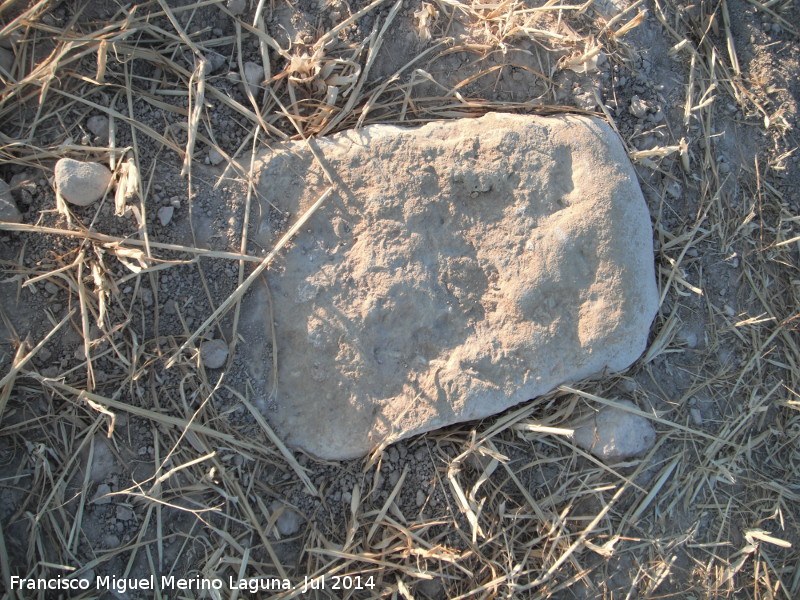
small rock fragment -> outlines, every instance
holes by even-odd
[[[22,216],[11,194],[8,184],[4,181],[0,179],[0,222],[7,222],[20,223],[22,220]]]
[[[246,0],[229,0],[226,5],[228,9],[232,15],[237,16],[241,14],[246,10],[247,6]]]
[[[103,437],[104,436],[96,436],[92,458],[92,462],[89,469],[89,477],[92,482],[98,483],[104,480],[113,472],[117,469],[117,464],[113,453]]]
[[[295,534],[299,531],[303,521],[302,516],[295,511],[276,500],[272,503],[271,507],[274,512],[282,510],[276,521],[276,526],[281,536],[290,536]]]
[[[88,118],[86,125],[87,129],[103,143],[107,143],[109,139],[110,125],[109,119],[105,116],[101,115],[96,115]]]
[[[652,448],[655,442],[655,432],[649,421],[645,418],[617,407],[605,407],[588,419],[580,422],[575,426],[573,438],[576,445],[590,452],[603,461],[616,461],[640,455]],[[618,404],[633,408],[637,408],[631,401],[619,401]]]
[[[31,204],[33,195],[36,193],[36,184],[34,180],[34,176],[27,172],[22,172],[14,175],[11,179],[9,183],[12,193],[17,200],[25,204]]]
[[[205,57],[208,62],[210,66],[210,70],[208,70],[208,73],[212,73],[217,71],[227,64],[227,60],[226,57],[219,53],[212,51],[206,53]]]
[[[92,502],[97,505],[102,505],[109,504],[112,498],[107,495],[111,493],[111,489],[109,485],[104,483],[99,485],[92,499]]]
[[[263,67],[253,62],[246,62],[244,65],[244,79],[254,96],[258,94],[264,75]]]
[[[157,215],[162,226],[167,226],[172,219],[175,211],[174,206],[164,206],[159,209]]]
[[[55,165],[55,181],[56,187],[63,198],[74,205],[83,206],[88,206],[102,197],[108,188],[111,180],[111,172],[103,165],[99,163],[82,162],[66,158],[62,158]]]
[[[634,95],[631,99],[630,104],[630,110],[631,114],[638,118],[642,119],[647,115],[648,107],[645,101],[641,99],[638,95]]]
[[[215,369],[223,366],[228,356],[228,347],[224,340],[218,339],[212,339],[203,342],[200,347],[200,355],[203,365],[207,368]]]
[[[224,160],[224,156],[215,148],[211,148],[208,152],[208,157],[210,164],[215,166],[219,164]]]

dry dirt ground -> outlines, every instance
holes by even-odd
[[[0,225],[0,588],[6,598],[696,598],[800,598],[800,338],[797,333],[800,304],[800,160],[798,133],[800,7],[790,0],[630,0],[463,2],[455,0],[234,2],[167,0],[137,3],[17,0],[0,4],[0,45],[13,60],[0,68],[0,178],[9,183],[23,223]],[[240,284],[272,250],[242,224],[255,191],[248,166],[251,153],[281,139],[317,136],[369,123],[414,124],[491,112],[596,113],[617,128],[635,165],[651,212],[661,306],[644,356],[624,373],[562,387],[494,418],[436,431],[373,452],[363,460],[324,463],[284,447],[253,403],[254,383],[235,345],[246,343],[239,329]],[[564,431],[574,417],[622,399],[632,400],[658,430],[656,446],[642,458],[608,466],[575,447]],[[63,157],[106,162],[115,172],[116,189],[86,208],[58,204],[52,184],[54,162]],[[86,580],[87,591],[11,590],[14,577]],[[223,369],[204,368],[196,349],[208,337],[225,339],[231,352]],[[287,578],[293,591],[230,591],[230,578]],[[184,591],[162,587],[161,576],[225,583],[222,590]],[[112,577],[124,582],[152,575],[157,590],[121,590],[96,578]],[[270,223],[284,233],[302,216],[274,212]],[[108,135],[88,130],[90,116],[110,118]],[[301,590],[305,576],[321,589]]]

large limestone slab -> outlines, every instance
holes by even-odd
[[[633,170],[620,141],[606,124],[596,119],[573,116],[551,118],[492,114],[480,118],[433,123],[414,129],[375,125],[313,142],[324,167],[333,177],[337,189],[268,272],[277,347],[277,383],[273,378],[269,305],[263,285],[247,298],[244,313],[245,352],[268,419],[288,443],[321,457],[337,460],[361,456],[380,443],[467,420],[485,417],[548,391],[562,382],[577,380],[605,370],[625,369],[642,353],[657,306],[650,217]],[[279,144],[259,161],[257,189],[263,197],[249,224],[254,241],[269,249],[286,226],[268,203],[291,213],[291,223],[328,187],[324,173],[304,141]]]

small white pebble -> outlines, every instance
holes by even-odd
[[[209,163],[215,166],[219,164],[224,160],[224,156],[215,148],[211,148],[208,152],[208,157]]]
[[[159,209],[157,215],[162,226],[166,226],[172,220],[175,208],[172,206],[166,206]]]
[[[222,367],[226,362],[228,355],[228,347],[224,340],[218,339],[211,339],[202,343],[200,347],[200,355],[203,365],[208,368],[213,369]]]

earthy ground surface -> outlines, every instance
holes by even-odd
[[[168,576],[194,578],[286,577],[294,584],[326,576],[325,590],[241,593],[237,597],[400,598],[797,598],[800,594],[800,424],[798,315],[800,304],[800,176],[798,148],[798,6],[788,0],[529,2],[396,2],[170,2],[119,6],[110,2],[7,2],[0,6],[0,178],[9,183],[23,223],[0,225],[0,575],[8,598],[201,597],[193,591],[10,591],[11,576],[82,578]],[[249,245],[259,234],[234,225],[256,195],[249,156],[278,139],[317,136],[371,123],[411,124],[481,114],[491,111],[534,113],[593,112],[616,127],[637,167],[654,228],[660,307],[644,357],[622,375],[568,385],[495,418],[436,431],[378,450],[365,460],[326,463],[285,448],[254,404],[248,366],[238,351],[241,283],[274,248]],[[565,434],[575,416],[628,399],[652,420],[658,435],[654,449],[639,459],[607,466],[577,448]],[[59,203],[50,181],[57,158],[104,161],[115,173],[116,188],[99,202],[83,208]],[[197,348],[210,337],[229,342],[228,362],[220,369],[204,368]],[[270,223],[284,233],[302,216],[274,211]],[[361,589],[331,589],[341,575],[360,576]],[[91,131],[90,117],[109,116],[109,131]]]

